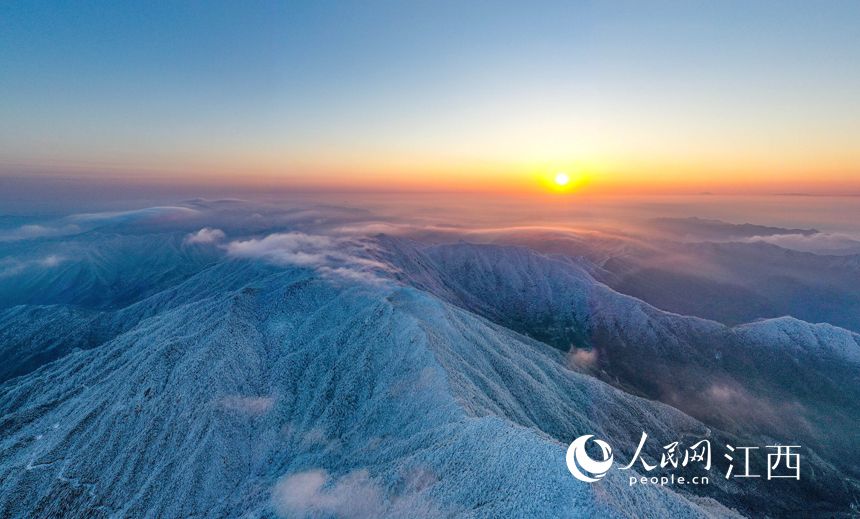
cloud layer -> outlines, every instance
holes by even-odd
[[[307,234],[300,232],[273,233],[263,238],[233,241],[226,246],[228,254],[235,257],[259,259],[280,265],[295,265],[313,268],[324,274],[344,277],[360,281],[380,281],[384,278],[380,274],[390,271],[391,267],[370,257],[370,252],[375,248],[372,242],[318,235]]]
[[[744,241],[751,242],[765,242],[785,248],[806,252],[843,255],[854,254],[860,254],[860,240],[848,234],[819,232],[814,234],[788,234],[768,236],[754,236]]]
[[[194,233],[189,233],[183,241],[188,244],[210,244],[222,241],[227,236],[222,230],[208,227],[204,227]]]

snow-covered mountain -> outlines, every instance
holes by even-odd
[[[602,268],[581,256],[543,253],[523,247],[454,242],[429,244],[400,237],[346,235],[335,226],[311,235],[295,226],[246,234],[199,232],[199,215],[190,228],[175,229],[117,226],[5,245],[14,261],[27,266],[0,277],[0,293],[15,294],[0,310],[0,517],[711,517],[813,514],[850,515],[858,494],[859,340],[856,334],[834,326],[781,318],[735,326],[666,312],[615,291],[594,277]],[[572,439],[588,433],[613,442],[617,462],[629,460],[643,431],[655,440],[644,448],[648,459],[659,459],[663,443],[707,438],[716,444],[802,442],[804,477],[799,482],[749,483],[721,477],[726,464],[716,450],[711,484],[703,487],[629,486],[627,474],[614,470],[594,486],[574,479],[565,467],[564,452]],[[45,265],[25,263],[58,250],[85,250],[93,246],[100,251]]]
[[[620,476],[598,490],[571,479],[563,463],[564,445],[535,424],[539,423],[563,438],[588,430],[616,436],[643,426],[653,431],[704,433],[705,427],[670,408],[628,396],[586,376],[565,370],[554,349],[522,338],[413,289],[337,285],[301,268],[260,277],[245,287],[161,312],[98,348],[75,352],[25,377],[7,382],[0,395],[3,420],[2,509],[14,515],[138,516],[208,516],[271,515],[279,508],[302,507],[301,499],[272,495],[281,477],[323,470],[334,480],[377,496],[385,514],[400,517],[417,504],[428,514],[485,517],[523,514],[531,516],[621,516],[637,513],[637,501],[656,517],[671,512],[705,515],[707,509],[669,492],[645,488],[629,492]]]
[[[544,255],[525,248],[460,243],[413,249],[413,255],[425,254],[424,262],[438,273],[435,280],[427,280],[428,267],[416,282],[438,295],[500,324],[570,352],[568,365],[631,393],[667,403],[728,434],[789,442],[800,441],[826,461],[819,470],[860,476],[860,431],[857,427],[860,405],[860,335],[828,324],[812,324],[786,317],[730,327],[711,321],[661,311],[637,299],[617,293],[593,279],[580,259]],[[821,487],[834,484],[823,479],[815,483]],[[422,262],[412,257],[408,263],[413,265]]]

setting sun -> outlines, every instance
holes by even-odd
[[[574,171],[567,169],[562,170],[551,168],[543,168],[536,175],[536,179],[544,191],[557,194],[568,194],[578,192],[583,188],[587,181],[586,173],[578,168]]]

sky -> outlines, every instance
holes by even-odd
[[[480,190],[505,192],[678,193],[860,193],[860,2],[609,1],[605,2],[380,2],[259,2],[255,1],[51,2],[0,2],[0,178],[81,178],[117,182],[339,189]],[[572,180],[566,187],[552,186],[561,170]]]

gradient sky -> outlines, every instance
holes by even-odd
[[[0,176],[51,175],[258,185],[532,190],[546,176],[564,169],[594,192],[795,192],[860,193],[860,2],[684,2],[250,2],[37,2],[21,1],[0,3]]]

